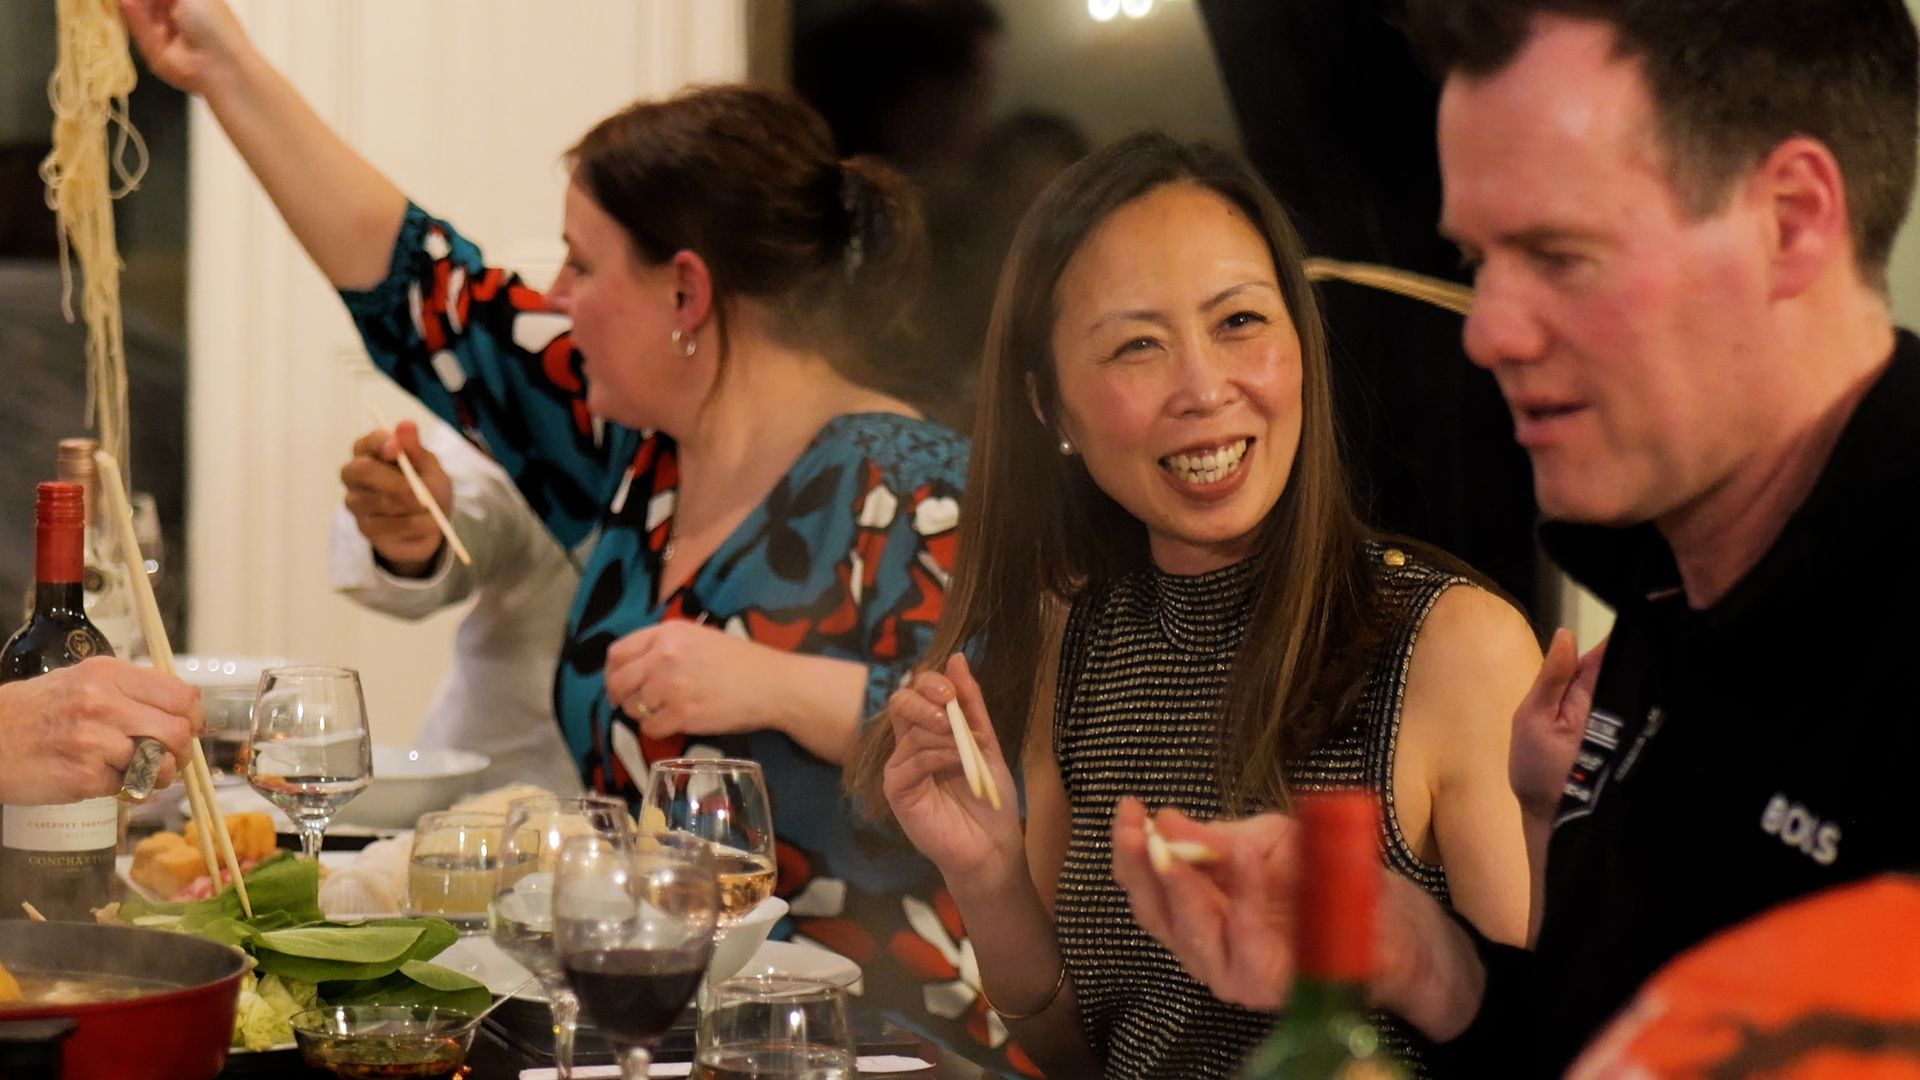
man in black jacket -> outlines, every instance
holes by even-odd
[[[1563,634],[1515,721],[1511,776],[1528,820],[1537,934],[1533,951],[1493,946],[1403,883],[1387,881],[1376,997],[1444,1044],[1475,1075],[1558,1075],[1642,981],[1681,950],[1768,907],[1826,886],[1920,861],[1908,772],[1920,748],[1909,670],[1920,649],[1920,578],[1902,567],[1920,500],[1920,341],[1891,325],[1885,267],[1914,188],[1919,45],[1902,0],[1420,0],[1410,5],[1416,36],[1446,75],[1438,126],[1444,193],[1443,228],[1476,268],[1476,300],[1464,334],[1469,356],[1496,375],[1530,459],[1549,552],[1618,611],[1608,647],[1578,661]],[[1277,816],[1212,827],[1167,820],[1163,831],[1228,850],[1224,868],[1151,871],[1137,815],[1117,822],[1115,868],[1143,922],[1224,998],[1277,1006],[1292,970],[1285,915],[1292,905],[1290,825]]]

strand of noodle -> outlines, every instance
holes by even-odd
[[[1464,315],[1471,309],[1473,293],[1470,288],[1448,281],[1390,267],[1310,257],[1306,262],[1306,272],[1310,280],[1335,279],[1383,290],[1412,298]]]
[[[77,261],[81,287],[80,313],[87,330],[88,422],[98,428],[102,447],[125,461],[128,420],[128,384],[119,288],[121,267],[110,201],[135,189],[148,166],[147,150],[128,113],[128,96],[137,82],[124,24],[112,0],[56,0],[59,32],[57,61],[49,82],[49,102],[54,114],[52,150],[40,167],[48,207],[56,214],[61,255],[63,314],[73,322],[74,265]]]

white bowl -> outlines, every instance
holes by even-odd
[[[827,979],[845,987],[858,982],[861,972],[853,962],[816,946],[766,941],[773,927],[788,910],[787,902],[777,897],[763,901],[738,922],[718,930],[708,970],[708,978],[716,984],[746,969],[751,974],[781,971],[779,964],[762,960],[766,951],[780,945],[779,958],[788,962],[805,961],[793,974]],[[434,962],[476,978],[497,996],[519,988],[517,996],[529,1000],[546,1001],[545,990],[537,983],[522,986],[529,972],[505,953],[488,936],[465,936],[434,958]]]
[[[176,655],[173,660],[177,677],[193,686],[206,687],[244,686],[257,687],[262,673],[270,667],[287,666],[291,661],[280,657],[241,656],[208,654]]]
[[[731,977],[744,967],[766,941],[773,927],[789,911],[787,902],[777,897],[769,897],[736,921],[718,929],[708,969],[708,979],[717,983]]]
[[[740,976],[783,976],[814,979],[831,983],[856,994],[861,992],[862,970],[854,961],[811,942],[799,941],[767,941],[735,975]]]
[[[379,745],[373,747],[373,782],[337,812],[334,821],[342,824],[395,829],[412,828],[421,814],[447,808],[471,790],[476,777],[491,763],[487,756],[476,752],[447,748],[408,748]]]

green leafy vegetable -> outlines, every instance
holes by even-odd
[[[317,899],[319,874],[317,863],[293,857],[292,852],[283,852],[264,860],[244,875],[254,913],[252,924],[261,929],[274,929],[321,921],[325,918]],[[147,917],[164,915],[179,916],[180,928],[197,933],[200,927],[219,919],[244,919],[237,891],[229,888],[204,901],[157,903],[133,896],[122,904],[121,917],[138,925],[148,925]]]
[[[352,964],[397,964],[421,936],[422,930],[416,927],[367,924],[358,926],[342,925],[324,925],[272,931],[258,934],[253,943],[255,953],[269,951],[295,957]]]
[[[343,984],[329,984],[324,988],[329,1002],[335,1004],[438,1005],[465,1012],[477,1013],[484,1010],[491,1001],[491,995],[484,985],[463,974],[441,966],[421,961],[406,961],[400,969],[380,979]]]
[[[263,1050],[292,1041],[293,1035],[289,1021],[294,1014],[318,1006],[317,988],[311,984],[287,981],[271,974],[257,977],[250,971],[243,979],[231,1045],[253,1050]]]
[[[289,1019],[294,1013],[322,1004],[435,1005],[467,1012],[481,1012],[492,1000],[485,986],[461,973],[427,962],[459,939],[458,931],[442,920],[427,918],[373,920],[352,924],[327,921],[318,903],[318,865],[283,852],[259,864],[245,876],[254,915],[247,919],[232,888],[203,901],[161,904],[134,898],[123,903],[120,917],[134,924],[188,933],[243,949],[256,967],[244,977],[232,1040],[234,1046],[260,1050],[292,1041]]]

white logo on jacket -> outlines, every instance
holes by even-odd
[[[1804,805],[1791,800],[1783,793],[1776,793],[1767,804],[1761,819],[1761,827],[1763,831],[1778,838],[1781,842],[1797,849],[1821,865],[1832,865],[1837,859],[1841,830],[1838,824],[1823,821]]]

